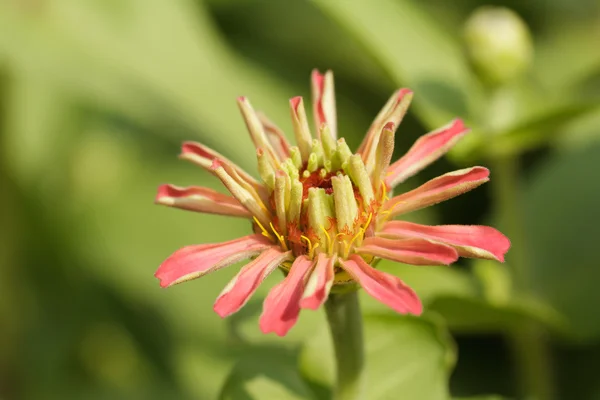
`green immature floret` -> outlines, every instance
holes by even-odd
[[[373,201],[374,197],[373,187],[365,166],[360,155],[356,154],[351,156],[348,161],[347,168],[354,184],[358,187],[360,193],[363,199],[365,205],[369,205]]]
[[[333,189],[334,200],[338,231],[351,231],[358,214],[358,210],[353,190],[352,184],[348,176],[339,174],[339,175],[331,178]]]
[[[320,141],[316,139],[313,139],[311,151],[312,154],[315,154],[317,161],[318,166],[322,166],[323,164],[324,158],[324,154],[323,147]]]
[[[319,169],[319,163],[317,155],[315,153],[311,153],[309,156],[307,166],[307,171],[311,172],[311,173],[317,170],[318,167]]]
[[[287,227],[286,208],[288,207],[289,199],[289,177],[284,174],[279,174],[275,179],[274,195],[276,216],[277,216],[279,228],[281,233],[285,235],[287,232]],[[288,201],[286,203],[286,196]]]
[[[270,190],[273,190],[275,182],[275,172],[272,165],[270,161],[261,148],[257,152],[258,168],[260,177]]]
[[[288,222],[297,225],[299,220],[302,208],[303,187],[302,183],[296,179],[291,181],[291,185],[289,206],[287,210],[287,217]]]
[[[337,141],[337,144],[335,150],[332,155],[331,160],[331,167],[333,171],[337,170],[342,168],[343,166],[348,160],[352,154],[352,153],[348,146],[343,138],[342,138]]]
[[[310,188],[308,194],[308,216],[309,226],[318,237],[322,249],[326,248],[328,239],[325,229],[329,228],[331,218],[335,216],[332,196],[327,194],[325,190],[321,188]]]
[[[323,124],[320,131],[320,137],[324,155],[325,159],[331,159],[336,147],[336,143],[327,125]]]
[[[281,164],[281,168],[292,180],[300,178],[299,177],[299,171],[297,167],[296,167],[291,159],[287,159],[282,163]]]
[[[291,161],[296,168],[299,169],[302,167],[302,157],[300,151],[300,150],[297,146],[293,146],[289,149],[290,153],[290,157]]]

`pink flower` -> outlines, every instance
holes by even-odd
[[[252,226],[253,234],[226,242],[188,246],[177,251],[164,261],[155,274],[163,287],[194,279],[242,260],[251,259],[222,291],[213,308],[222,318],[234,313],[246,303],[264,279],[276,269],[281,269],[286,276],[266,297],[260,321],[262,331],[285,335],[296,322],[302,308],[317,309],[325,302],[330,291],[351,289],[360,285],[367,293],[400,313],[420,314],[423,308],[415,292],[398,278],[370,266],[379,258],[417,265],[450,265],[460,256],[493,259],[503,262],[510,243],[506,237],[492,227],[455,225],[427,226],[394,219],[399,216],[449,199],[472,189],[488,181],[489,171],[481,166],[451,172],[436,178],[411,191],[389,198],[390,191],[441,156],[468,131],[459,119],[420,138],[403,157],[390,165],[394,144],[394,133],[412,100],[412,92],[406,88],[395,92],[373,122],[356,154],[352,153],[343,138],[338,139],[333,78],[331,71],[323,74],[313,70],[312,83],[316,138],[312,135],[302,97],[291,98],[290,103],[296,146],[291,146],[282,132],[263,115],[255,112],[246,98],[240,96],[238,103],[256,149],[260,180],[256,179],[218,153],[198,143],[183,143],[181,158],[194,162],[219,178],[232,196],[201,187],[182,188],[170,185],[159,186],[156,203],[193,211],[247,218]]]

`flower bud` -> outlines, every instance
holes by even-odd
[[[465,27],[465,38],[470,58],[475,67],[485,80],[493,84],[503,84],[518,78],[530,66],[533,54],[532,42],[528,28],[525,23],[516,13],[509,9],[500,7],[485,6],[476,10],[467,21]]]

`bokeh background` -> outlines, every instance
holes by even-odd
[[[366,325],[369,399],[529,398],[546,399],[600,399],[600,264],[597,257],[600,235],[600,3],[596,0],[433,0],[315,1],[217,0],[1,0],[0,12],[0,399],[327,399],[332,372],[328,339],[323,312],[303,312],[299,323],[285,339],[260,334],[257,323],[263,295],[280,277],[274,273],[243,311],[225,321],[212,312],[212,302],[237,269],[233,267],[192,282],[161,291],[153,274],[159,263],[180,246],[230,239],[248,231],[247,221],[200,215],[153,205],[158,184],[220,186],[208,174],[176,158],[181,140],[201,140],[254,172],[254,154],[234,99],[243,94],[290,134],[287,99],[298,94],[308,99],[311,68],[335,70],[340,132],[354,148],[378,111],[396,87],[411,87],[416,93],[411,110],[397,133],[397,156],[403,153],[418,136],[459,116],[474,129],[453,151],[401,188],[410,188],[447,171],[477,164],[492,168],[491,182],[462,197],[410,216],[412,220],[427,223],[493,224],[508,234],[514,243],[505,264],[464,261],[450,269],[381,264],[417,289],[428,310],[421,319],[396,316],[363,296]],[[517,14],[495,14],[466,22],[475,10],[485,4],[509,7]]]

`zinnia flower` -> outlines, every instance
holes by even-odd
[[[243,260],[251,259],[218,296],[213,308],[222,318],[235,313],[246,303],[264,279],[278,268],[286,277],[270,291],[265,300],[259,324],[262,331],[285,335],[296,322],[302,308],[316,309],[324,303],[331,291],[355,290],[360,286],[370,295],[398,312],[419,315],[423,307],[415,292],[397,277],[378,270],[373,265],[379,258],[415,265],[449,265],[462,256],[503,261],[510,244],[506,237],[492,227],[454,225],[432,226],[411,223],[394,218],[457,196],[488,181],[489,171],[482,167],[462,169],[435,178],[415,189],[389,198],[392,189],[443,155],[467,130],[459,119],[418,139],[405,155],[390,165],[394,144],[395,131],[407,110],[413,94],[408,88],[396,91],[374,120],[357,152],[353,154],[343,138],[338,139],[333,74],[312,71],[313,111],[317,138],[311,133],[302,97],[291,98],[290,103],[296,146],[291,146],[282,131],[263,115],[254,111],[246,97],[238,97],[238,104],[256,149],[260,181],[254,178],[225,157],[199,143],[187,142],[183,144],[181,158],[191,161],[219,177],[232,196],[201,187],[182,188],[170,185],[159,186],[156,203],[198,212],[218,214],[248,219],[254,233],[226,242],[187,246],[177,251],[163,262],[156,273],[163,288],[199,277]]]

